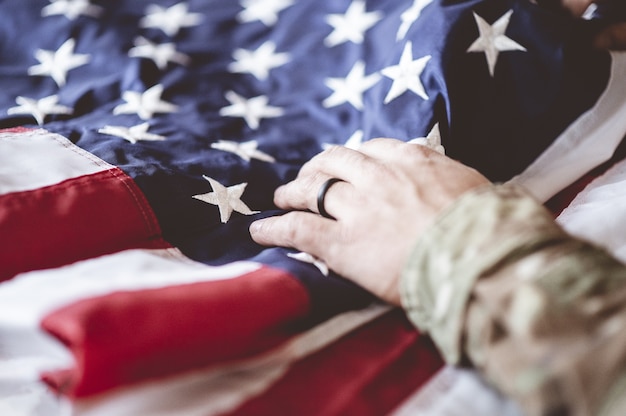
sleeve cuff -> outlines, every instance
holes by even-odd
[[[543,241],[551,240],[565,234],[554,222],[551,214],[524,191],[521,187],[513,185],[490,185],[467,193],[456,202],[420,237],[401,276],[400,287],[401,302],[410,320],[422,331],[429,333],[447,362],[455,364],[461,360],[463,353],[461,344],[466,310],[475,283],[485,272],[503,262],[508,258],[520,255]]]

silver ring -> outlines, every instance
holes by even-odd
[[[333,177],[325,181],[320,188],[318,192],[317,199],[317,203],[318,211],[321,216],[326,218],[335,220],[335,218],[326,211],[325,206],[325,198],[327,193],[331,186],[337,182],[343,181],[341,179]]]

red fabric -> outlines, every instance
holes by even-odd
[[[74,354],[77,364],[73,372],[64,371],[47,374],[45,380],[66,394],[77,397],[93,394],[112,387],[123,385],[153,377],[162,376],[248,356],[268,349],[286,340],[291,335],[285,325],[293,320],[306,315],[309,302],[305,289],[287,273],[269,268],[262,268],[239,278],[168,287],[160,289],[115,293],[105,296],[86,299],[63,308],[47,316],[42,323],[43,328],[63,342]]]
[[[419,334],[399,310],[395,310],[345,336],[328,347],[294,364],[283,378],[262,395],[248,401],[229,416],[260,415],[296,415],[300,416],[337,415],[373,416],[386,414],[427,381],[443,365],[443,361],[428,338]],[[303,398],[298,400],[287,400],[291,397]]]
[[[56,267],[80,260],[129,248],[156,248],[169,246],[161,238],[160,228],[144,197],[132,180],[119,169],[115,168],[109,170],[68,180],[58,184],[29,191],[11,193],[0,196],[0,236],[11,236],[10,241],[5,241],[0,252],[0,281],[8,279],[20,272]]]
[[[36,129],[29,128],[23,127],[13,127],[15,128],[0,129],[0,133],[21,133],[29,131],[36,130]]]

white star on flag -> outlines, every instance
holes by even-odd
[[[204,194],[194,195],[193,198],[214,205],[218,206],[222,223],[227,223],[232,215],[233,211],[246,215],[252,215],[260,212],[258,211],[252,211],[241,199],[247,185],[247,183],[243,183],[227,187],[221,184],[217,181],[203,174],[203,178],[209,182],[214,192]]]
[[[526,48],[505,35],[513,10],[510,10],[498,19],[493,25],[490,25],[481,17],[474,12],[474,18],[479,31],[479,36],[468,49],[467,52],[485,52],[490,74],[493,78],[498,57],[500,52],[511,51],[526,51]]]
[[[290,58],[289,54],[285,53],[275,53],[276,45],[271,41],[267,41],[253,51],[242,49],[236,49],[233,53],[234,62],[230,64],[228,68],[231,72],[238,73],[250,73],[258,79],[262,81],[268,78],[270,70],[281,66],[288,62]]]
[[[363,96],[364,92],[373,86],[382,78],[377,72],[367,76],[365,74],[365,63],[360,60],[356,62],[346,78],[326,78],[325,83],[329,88],[333,90],[333,93],[323,101],[323,107],[330,108],[348,102],[353,105],[356,109],[361,110],[363,107]]]
[[[50,0],[52,4],[45,6],[42,10],[41,15],[44,17],[56,15],[65,15],[69,20],[74,20],[82,15],[98,18],[103,13],[103,8],[92,4],[87,0]]]
[[[28,70],[28,74],[32,76],[50,76],[60,88],[66,84],[67,73],[71,70],[80,66],[84,65],[90,61],[90,54],[74,54],[75,40],[70,38],[62,44],[56,52],[39,49],[35,51],[35,57],[41,64],[31,66]]]
[[[298,253],[287,253],[287,256],[296,260],[306,263],[311,264],[317,268],[325,276],[329,276],[329,269],[325,262],[321,260],[310,254],[303,252]]]
[[[59,114],[68,115],[73,114],[73,109],[69,107],[57,104],[59,97],[56,95],[52,95],[38,100],[19,96],[16,99],[16,103],[20,105],[18,106],[7,109],[7,114],[12,115],[18,115],[23,114],[33,116],[39,125],[43,125],[46,116]]]
[[[190,63],[190,57],[187,55],[177,51],[174,43],[167,43],[159,44],[153,43],[143,37],[139,37],[135,39],[135,47],[131,48],[128,53],[129,57],[134,57],[150,59],[155,62],[158,68],[162,70],[166,68],[169,62],[173,62],[185,66]]]
[[[390,90],[384,100],[384,103],[387,104],[404,93],[409,90],[420,96],[425,100],[428,100],[428,96],[420,79],[427,63],[432,57],[429,55],[413,60],[412,42],[408,41],[405,46],[398,65],[387,67],[380,72],[385,76],[393,80]]]
[[[249,163],[253,159],[255,159],[273,164],[276,160],[271,156],[257,149],[258,145],[258,141],[254,140],[241,143],[230,141],[221,140],[211,144],[211,148],[233,153]]]
[[[128,141],[133,144],[135,144],[139,141],[162,141],[167,140],[165,136],[149,133],[148,130],[150,126],[148,122],[147,122],[130,127],[118,126],[106,126],[98,130],[99,133],[119,137]]]
[[[264,118],[274,118],[284,115],[282,108],[268,105],[269,100],[267,96],[263,95],[247,99],[239,95],[233,91],[227,91],[225,97],[232,104],[219,110],[221,116],[242,117],[250,128],[254,130],[259,129],[260,121]]]
[[[345,14],[331,14],[326,17],[327,23],[333,27],[333,31],[325,38],[324,42],[328,47],[332,47],[348,41],[358,44],[363,42],[365,32],[375,25],[384,15],[380,12],[366,12],[366,5],[364,0],[354,0],[348,8]]]
[[[167,8],[156,5],[149,5],[146,11],[146,16],[140,20],[140,28],[150,28],[161,29],[167,36],[174,37],[183,28],[197,26],[202,20],[202,14],[198,13],[189,13],[187,2],[182,2]]]
[[[146,120],[150,119],[156,113],[172,113],[178,111],[178,106],[161,100],[161,96],[163,92],[163,87],[160,83],[142,93],[131,91],[125,91],[122,96],[126,103],[116,106],[113,111],[114,115],[125,114],[137,114],[141,119]]]
[[[241,0],[240,3],[244,9],[237,16],[238,20],[243,23],[253,22],[259,20],[268,27],[275,25],[278,20],[278,14],[283,10],[293,5],[296,1],[292,0]]]
[[[401,24],[397,33],[396,40],[398,41],[404,38],[407,34],[411,26],[418,20],[421,15],[422,10],[427,6],[432,3],[433,0],[414,0],[414,1],[411,7],[401,14]]]

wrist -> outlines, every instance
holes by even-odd
[[[463,356],[461,342],[466,309],[475,283],[484,273],[515,253],[520,253],[539,242],[535,240],[562,236],[563,232],[554,222],[550,213],[519,187],[511,185],[489,186],[478,188],[465,194],[442,214],[432,226],[427,229],[416,244],[400,279],[401,302],[409,317],[420,330],[429,333],[448,362],[457,364]]]

